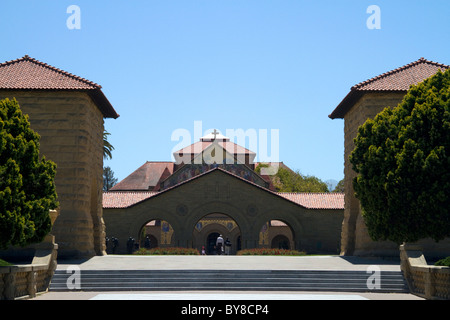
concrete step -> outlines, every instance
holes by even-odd
[[[289,270],[161,270],[81,270],[79,279],[80,287],[75,290],[94,291],[125,291],[180,290],[216,290],[295,291],[316,291],[371,292],[409,292],[401,272],[389,271],[381,271],[380,276],[380,288],[369,289],[367,283],[372,274],[363,271]],[[50,286],[50,291],[71,291],[67,283],[73,284],[75,275],[62,270],[56,270]]]

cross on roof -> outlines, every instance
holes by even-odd
[[[220,133],[215,129],[214,130],[212,133],[214,137],[213,140],[216,140],[216,136]]]

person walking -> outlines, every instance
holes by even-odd
[[[216,241],[216,246],[217,254],[220,255],[221,255],[224,249],[224,240],[221,234],[220,234]]]

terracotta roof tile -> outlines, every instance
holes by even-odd
[[[158,192],[142,191],[135,192],[131,191],[116,191],[112,192],[103,192],[103,208],[126,208],[131,206],[137,203],[147,199],[159,193]]]
[[[202,152],[214,142],[208,141],[199,141],[186,147],[174,152],[174,154],[198,154]],[[218,141],[217,144],[223,148],[228,152],[232,154],[255,154],[254,152],[247,149],[233,142],[227,141]]]
[[[44,63],[25,55],[25,57],[0,64],[0,88],[5,89],[69,89],[73,90],[84,89],[101,89],[101,86],[95,83]]]
[[[159,183],[165,179],[173,173],[174,169],[174,162],[150,162],[148,161],[132,173],[109,190],[114,191],[125,191],[152,190],[159,185]]]
[[[432,76],[439,70],[445,71],[450,68],[450,66],[420,58],[419,60],[413,62],[367,80],[353,86],[347,95],[329,116],[331,119],[342,118],[359,99],[365,92],[376,92],[383,91],[406,92],[410,87]]]
[[[291,201],[301,205],[309,209],[344,209],[344,193],[296,193],[282,192],[278,192],[277,194]]]
[[[110,118],[117,118],[119,116],[114,109],[101,90],[101,86],[93,82],[47,64],[26,55],[19,59],[8,61],[0,64],[0,89],[9,90],[84,90],[88,93],[105,117]]]
[[[190,181],[198,179],[215,171],[219,171],[234,177],[269,193],[283,198],[296,204],[308,209],[344,209],[344,193],[292,193],[274,192],[242,178],[220,168],[215,168],[162,191],[158,192],[144,191],[111,191],[103,193],[103,208],[126,208],[157,195],[168,192],[175,189],[179,186],[189,183]]]
[[[439,69],[444,70],[450,68],[450,66],[430,61],[423,58],[420,58],[419,60],[395,69],[360,83],[352,87],[352,90],[386,91],[384,90],[393,91],[407,91],[411,85],[419,83],[435,74]]]
[[[286,199],[302,206],[308,209],[344,209],[344,193],[274,193]],[[110,191],[103,193],[103,208],[126,208],[157,195],[162,192],[140,191]]]

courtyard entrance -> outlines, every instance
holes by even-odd
[[[170,247],[174,245],[173,236],[174,230],[171,224],[164,220],[158,219],[150,220],[150,221],[143,225],[141,231],[139,235],[139,247],[142,248],[150,249],[158,247]]]
[[[211,213],[201,218],[196,224],[192,233],[193,247],[197,249],[201,252],[203,245],[207,255],[214,255],[218,254],[216,247],[216,242],[219,235],[222,235],[224,241],[228,239],[231,244],[226,252],[227,252],[231,255],[235,255],[240,249],[240,241],[241,231],[236,221],[226,214],[218,213]]]

